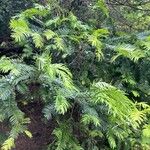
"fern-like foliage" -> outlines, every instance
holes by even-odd
[[[61,123],[59,126],[59,128],[56,128],[53,132],[54,135],[56,136],[57,140],[55,143],[56,147],[57,148],[53,147],[55,145],[50,145],[49,149],[64,150],[74,149],[79,150],[83,150],[83,149],[79,144],[78,140],[72,135],[72,130],[70,126],[69,125],[69,121],[67,125],[67,123]]]
[[[135,76],[136,72],[130,72],[134,65],[138,64],[142,60],[147,57],[147,52],[142,53],[145,46],[141,48],[141,43],[137,37],[137,42],[132,45],[128,43],[128,35],[126,39],[120,37],[114,40],[109,37],[109,32],[107,28],[96,28],[96,26],[88,25],[79,20],[72,12],[59,13],[63,10],[53,7],[57,4],[44,6],[36,4],[34,8],[27,9],[18,15],[12,18],[10,25],[12,32],[11,36],[16,43],[24,47],[22,55],[9,57],[3,56],[0,60],[0,72],[7,74],[0,77],[0,121],[9,120],[11,127],[8,138],[2,145],[2,150],[9,150],[14,147],[15,140],[22,132],[32,139],[32,133],[27,129],[27,125],[30,121],[18,106],[19,101],[17,98],[18,94],[26,98],[26,104],[32,101],[36,101],[38,97],[44,106],[43,113],[47,120],[52,119],[56,121],[56,127],[53,132],[55,139],[49,146],[49,149],[62,150],[81,150],[85,149],[90,150],[99,149],[101,142],[108,143],[107,146],[112,149],[118,149],[122,146],[131,145],[133,146],[132,141],[138,142],[134,137],[138,136],[141,141],[149,138],[149,118],[150,108],[148,104],[135,102],[141,96],[141,92],[138,87],[137,81],[142,79]],[[104,0],[99,0],[97,4],[94,6],[94,10],[98,8],[103,12],[105,16],[109,17],[109,13]],[[37,91],[34,93],[28,89],[31,85],[35,85]],[[141,135],[136,135],[138,130]],[[110,67],[110,60],[113,62]],[[114,56],[114,52],[117,54]]]
[[[127,119],[134,108],[134,106],[132,102],[126,97],[124,92],[119,90],[116,88],[106,83],[102,82],[97,82],[99,83],[94,84],[91,89],[92,95],[91,93],[92,102],[94,102],[96,104],[102,103],[108,106],[108,112],[111,113],[110,110],[112,110],[114,117],[119,117],[120,121],[121,119],[122,121]],[[128,108],[128,109],[125,108],[129,107]]]
[[[115,48],[117,49],[115,49],[118,54],[112,58],[112,61],[116,61],[114,60],[116,59],[120,56],[123,56],[128,58],[135,62],[137,62],[140,58],[144,58],[145,56],[143,52],[143,51],[136,49],[137,48],[131,45],[120,45]]]

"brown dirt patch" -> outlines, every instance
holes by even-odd
[[[31,132],[33,136],[31,139],[25,135],[20,135],[16,141],[16,143],[15,141],[16,147],[12,150],[46,150],[46,146],[53,141],[52,132],[55,126],[53,121],[48,121],[50,122],[46,123],[43,121],[42,111],[42,107],[43,107],[41,103],[32,103],[27,106],[23,107],[21,107],[21,110],[31,119],[31,123],[28,126],[29,131]],[[0,125],[0,131],[2,132],[6,132],[8,131],[8,127],[3,125]]]

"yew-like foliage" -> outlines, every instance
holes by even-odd
[[[53,132],[55,139],[47,148],[51,150],[88,150],[101,149],[101,146],[113,149],[131,148],[138,144],[142,147],[150,147],[148,139],[150,138],[149,116],[150,108],[148,104],[139,100],[149,95],[146,90],[144,94],[139,86],[142,80],[148,81],[148,78],[144,79],[140,76],[141,80],[134,79],[136,73],[130,72],[132,68],[139,64],[149,63],[149,50],[146,46],[148,40],[147,36],[143,39],[137,37],[134,43],[130,43],[131,37],[127,37],[111,38],[111,32],[107,26],[99,28],[90,23],[86,23],[80,20],[71,11],[64,11],[57,3],[45,6],[37,4],[32,8],[26,10],[12,18],[10,22],[11,36],[16,44],[24,47],[23,51],[20,55],[8,57],[4,56],[0,58],[0,71],[8,75],[1,76],[0,81],[0,121],[9,120],[11,128],[8,138],[2,145],[2,150],[9,150],[15,146],[14,142],[17,138],[19,134],[25,134],[32,139],[32,133],[28,131],[27,124],[31,121],[18,107],[19,102],[17,98],[18,94],[24,96],[26,103],[37,100],[29,89],[30,84],[35,84],[38,91],[36,95],[44,105],[43,110],[43,116],[48,120],[53,119],[57,124]],[[99,0],[93,7],[93,9],[100,9],[104,16],[109,17],[108,8],[103,0]],[[75,133],[78,129],[82,134],[80,135]],[[139,70],[143,70],[142,65]],[[143,48],[141,42],[145,46]]]

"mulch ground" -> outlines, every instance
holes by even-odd
[[[39,103],[33,103],[23,108],[22,109],[23,113],[24,111],[31,120],[31,122],[28,126],[30,132],[32,133],[33,137],[31,139],[25,135],[20,135],[16,141],[16,147],[12,150],[46,150],[46,146],[53,141],[52,134],[52,132],[54,128],[54,122],[50,121],[48,123],[44,123],[44,121],[42,121],[43,117],[41,112],[42,110],[42,105]],[[0,126],[0,132],[7,132],[8,130],[7,126],[1,125]]]

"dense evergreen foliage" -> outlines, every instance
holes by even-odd
[[[1,55],[0,62],[0,69],[1,73],[0,84],[0,122],[9,122],[10,131],[7,135],[7,139],[1,144],[2,150],[9,150],[15,147],[15,142],[20,134],[25,134],[32,139],[32,134],[27,127],[30,122],[30,118],[22,111],[21,106],[25,104],[29,104],[36,101],[41,101],[43,108],[43,119],[47,122],[49,119],[55,123],[55,128],[52,135],[54,138],[53,142],[46,146],[48,150],[88,150],[115,149],[119,150],[138,149],[150,150],[150,102],[150,49],[149,38],[150,40],[148,8],[150,2],[141,3],[138,1],[126,3],[119,1],[90,0],[64,1],[51,0],[42,2],[44,4],[36,4],[32,7],[33,3],[25,10],[13,16],[10,22],[11,38],[12,38],[11,45],[20,47],[20,53]],[[139,22],[139,15],[144,20],[142,26]],[[4,50],[7,46],[3,41],[1,46]],[[115,12],[114,7],[119,11],[118,16]],[[126,18],[126,25],[121,19]],[[130,22],[133,26],[127,26]],[[33,87],[36,91],[32,91]],[[134,11],[138,12],[135,15]],[[121,23],[125,24],[122,27]]]

